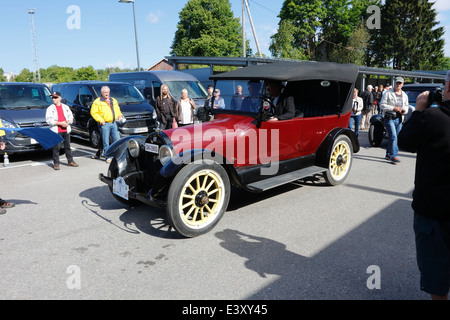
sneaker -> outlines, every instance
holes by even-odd
[[[391,158],[390,161],[393,163],[400,163],[400,161],[396,156],[395,158]]]
[[[111,163],[112,159],[113,158],[107,158],[106,161],[106,163]]]
[[[79,167],[79,166],[76,162],[72,161],[73,162],[69,162],[68,165],[74,167]]]
[[[53,168],[55,169],[53,170],[60,170],[60,165],[58,164],[54,164]]]
[[[391,160],[391,156],[387,155],[385,157],[386,160]]]

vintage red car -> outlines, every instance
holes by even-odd
[[[353,131],[347,129],[351,111],[352,94],[359,67],[352,64],[343,64],[312,62],[283,62],[251,66],[212,76],[216,88],[220,88],[225,105],[223,109],[210,108],[211,120],[173,129],[153,132],[146,137],[130,136],[117,141],[106,152],[114,157],[106,175],[100,174],[100,179],[108,184],[114,197],[124,203],[131,205],[138,203],[166,207],[168,221],[176,231],[187,237],[194,237],[210,231],[225,213],[229,202],[232,185],[250,192],[260,192],[316,174],[322,174],[328,185],[337,185],[343,182],[349,173],[354,153],[359,152],[359,143]],[[288,120],[271,121],[277,110],[269,95],[267,85],[271,81],[281,82],[283,89],[282,95],[294,100],[295,112]],[[234,88],[240,84],[243,89],[243,96],[234,96]]]

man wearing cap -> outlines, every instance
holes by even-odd
[[[74,161],[71,151],[70,142],[70,137],[71,127],[70,125],[73,121],[73,115],[70,109],[67,105],[61,103],[62,98],[60,92],[53,92],[51,96],[53,104],[48,107],[46,111],[46,121],[52,131],[60,135],[64,140],[53,147],[53,166],[54,170],[60,170],[60,162],[59,158],[60,154],[60,146],[63,142],[67,160],[69,166],[76,167],[80,166]]]
[[[420,289],[431,295],[431,299],[447,299],[450,285],[450,132],[450,71],[447,72],[443,94],[444,100],[438,108],[431,108],[428,101],[429,91],[426,91],[417,96],[415,110],[399,134],[399,146],[405,151],[417,153],[416,162],[412,207],[414,211],[414,225],[417,259],[420,275]]]
[[[401,162],[398,158],[398,146],[397,138],[402,126],[403,115],[407,113],[409,104],[408,97],[402,89],[405,80],[401,77],[396,77],[393,89],[384,93],[380,102],[380,107],[383,115],[385,127],[388,134],[388,146],[386,152],[385,159],[395,164]]]

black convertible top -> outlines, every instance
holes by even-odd
[[[338,81],[352,83],[356,81],[359,71],[358,66],[351,64],[341,64],[329,62],[302,61],[300,62],[287,62],[271,63],[246,67],[223,73],[210,76],[210,80],[270,80],[289,81],[312,80],[321,80]]]

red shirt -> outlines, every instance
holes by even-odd
[[[66,120],[66,119],[63,112],[62,105],[56,106],[55,104],[58,116],[58,122],[65,122]],[[58,132],[67,132],[67,129],[60,126],[58,126]]]

